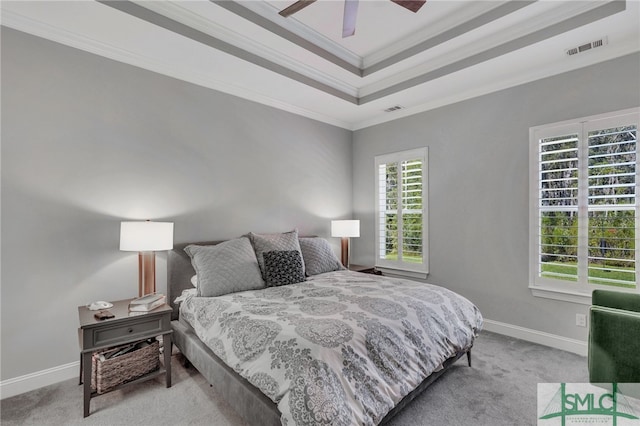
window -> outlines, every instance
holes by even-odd
[[[616,289],[622,291],[638,291],[638,270],[637,253],[640,197],[636,197],[640,172],[637,139],[639,116],[638,109],[594,117],[531,128],[531,196],[530,237],[532,257],[530,261],[531,287],[536,295],[587,303],[593,288]],[[553,295],[548,292],[564,293],[564,296]]]
[[[413,272],[419,277],[425,277],[428,270],[427,229],[427,162],[428,154],[427,147],[375,157],[376,193],[376,267]]]

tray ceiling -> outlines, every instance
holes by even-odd
[[[508,87],[600,62],[640,50],[640,3],[636,1],[565,1],[549,0],[527,1],[480,1],[430,0],[415,14],[388,0],[359,0],[355,36],[342,38],[343,1],[320,0],[285,19],[277,13],[295,1],[260,1],[200,0],[193,1],[2,1],[2,25],[29,33],[113,59],[349,129],[354,130]],[[602,39],[578,54],[568,55],[566,51]]]

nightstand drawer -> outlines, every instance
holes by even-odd
[[[123,340],[129,340],[139,335],[147,335],[151,333],[156,333],[160,334],[163,330],[163,324],[162,317],[155,317],[123,325],[111,327],[104,327],[94,330],[93,337],[93,346],[101,346],[113,344],[116,344]]]

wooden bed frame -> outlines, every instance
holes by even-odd
[[[276,404],[267,397],[259,390],[229,367],[200,340],[191,326],[185,322],[179,319],[179,306],[174,303],[175,298],[181,295],[184,289],[193,288],[190,279],[195,273],[189,257],[184,249],[188,244],[207,245],[214,245],[223,241],[208,241],[202,242],[176,244],[173,250],[168,252],[167,265],[167,290],[170,305],[173,309],[172,316],[173,341],[183,355],[207,380],[228,403],[235,410],[251,425],[272,426],[281,425],[280,414]],[[399,404],[384,417],[380,424],[386,423],[414,399],[461,357],[466,354],[469,366],[471,366],[471,347],[469,350],[461,352],[445,361],[442,369],[431,374],[420,385],[401,400]]]

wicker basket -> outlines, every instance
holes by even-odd
[[[92,377],[91,382],[92,390],[100,394],[107,392],[120,385],[136,379],[146,374],[159,369],[159,342],[155,340],[151,344],[137,350],[109,359],[101,360],[99,355],[117,348],[112,348],[94,353],[92,357]]]

